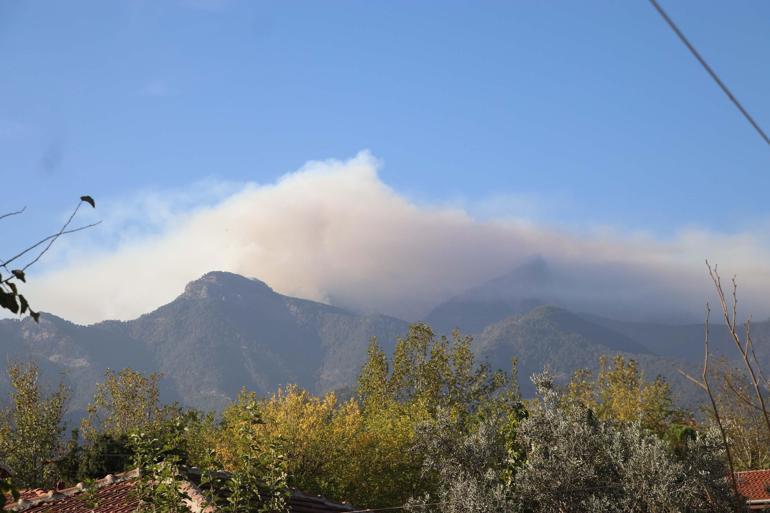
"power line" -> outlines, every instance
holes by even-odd
[[[732,102],[759,134],[768,145],[770,145],[770,138],[737,99],[716,73],[703,58],[699,53],[659,4],[656,0],[648,0],[661,16],[713,79]]]

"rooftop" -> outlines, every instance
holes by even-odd
[[[739,492],[746,498],[749,505],[753,509],[759,509],[770,508],[770,469],[760,470],[736,472],[738,488]]]
[[[6,512],[26,513],[134,513],[138,506],[138,501],[132,492],[138,472],[134,470],[128,472],[107,476],[94,482],[97,507],[92,510],[86,503],[83,493],[85,489],[83,483],[61,490],[22,490],[19,501],[7,504],[5,508]],[[339,513],[354,510],[350,505],[333,502],[319,496],[314,496],[293,490],[289,498],[289,512],[294,513]],[[193,482],[184,482],[183,489],[190,497],[188,504],[191,513],[214,513],[214,509],[203,507],[204,501],[202,495]]]

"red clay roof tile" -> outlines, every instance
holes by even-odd
[[[4,511],[24,513],[91,513],[92,511],[85,503],[81,485],[59,491],[31,490],[21,490],[21,500],[7,504]],[[136,470],[115,476],[109,476],[96,482],[97,490],[96,494],[97,506],[93,511],[95,513],[134,513],[138,505],[138,501],[132,492],[137,474]],[[310,496],[294,490],[289,498],[289,508],[292,513],[338,513],[354,510],[350,505],[335,503],[318,496]]]
[[[767,470],[761,470],[738,472],[736,473],[738,488],[740,493],[749,500],[770,500],[770,492],[767,491],[770,484],[770,469]]]

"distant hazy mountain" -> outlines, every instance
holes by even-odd
[[[702,323],[682,321],[692,318],[661,301],[657,308],[641,292],[639,297],[634,297],[633,291],[614,291],[597,282],[595,293],[590,293],[581,278],[569,274],[567,270],[549,265],[543,258],[536,258],[505,275],[475,287],[438,305],[426,318],[426,322],[442,333],[448,333],[455,328],[475,336],[477,353],[494,366],[507,369],[513,356],[518,359],[520,380],[524,394],[532,393],[529,376],[547,366],[565,380],[578,368],[596,369],[599,355],[623,354],[638,361],[649,378],[661,374],[671,383],[682,403],[692,405],[700,399],[699,392],[679,374],[679,369],[697,372],[702,363],[704,328]],[[736,352],[724,326],[715,322],[711,328],[711,350],[717,355],[735,358]],[[767,370],[770,366],[770,322],[754,324],[753,331],[758,356]],[[598,276],[595,272],[585,272],[586,276]],[[655,320],[640,321],[640,317],[649,317]],[[680,322],[664,322],[659,319],[672,319]]]
[[[352,385],[365,358],[369,339],[376,335],[386,348],[408,328],[406,322],[379,315],[358,315],[342,309],[278,294],[263,282],[228,273],[212,272],[189,284],[182,295],[170,303],[131,322],[108,321],[90,326],[78,326],[49,315],[41,316],[40,326],[28,321],[2,320],[0,324],[4,352],[20,355],[30,352],[50,370],[63,370],[75,389],[73,408],[83,408],[91,395],[94,384],[108,367],[116,369],[129,366],[145,371],[158,370],[164,374],[166,396],[200,408],[220,408],[243,387],[265,394],[271,393],[280,385],[295,383],[316,392]]]
[[[525,313],[537,306],[545,304],[559,304],[558,300],[553,296],[550,285],[552,281],[547,264],[542,258],[537,258],[506,275],[473,288],[438,305],[426,317],[425,322],[441,333],[448,333],[457,328],[466,333],[477,333],[489,325],[508,317]]]
[[[622,334],[642,344],[655,354],[666,357],[690,361],[702,362],[704,345],[704,323],[673,324],[636,322],[615,320],[597,316],[581,314],[586,320]],[[721,324],[715,323],[710,326],[710,351],[718,355],[733,355],[735,348],[728,335],[726,327]]]
[[[627,336],[589,321],[558,307],[540,306],[523,315],[509,318],[489,326],[477,337],[477,353],[494,367],[508,369],[514,356],[518,361],[518,371],[523,393],[530,396],[533,392],[529,377],[547,367],[563,382],[567,381],[577,368],[597,369],[600,355],[612,356],[618,354],[637,360],[649,379],[661,375],[678,387],[684,384],[676,368],[691,369],[691,364],[655,355],[647,348]],[[686,403],[691,403],[692,391],[685,387],[680,387],[684,393],[680,396]]]
[[[576,312],[609,318],[650,322],[681,323],[692,322],[693,316],[675,305],[674,298],[661,298],[661,291],[646,284],[644,276],[633,275],[630,270],[608,264],[601,266],[590,264],[568,268],[546,262],[542,257],[536,257],[506,274],[470,289],[438,305],[426,316],[425,321],[444,334],[456,328],[468,333],[478,333],[487,326],[508,317],[523,314],[540,305],[554,305]],[[616,283],[627,283],[626,288],[619,288]]]

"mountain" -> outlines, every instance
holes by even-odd
[[[77,325],[48,313],[41,316],[39,325],[30,320],[0,320],[0,358],[17,360],[32,356],[41,366],[43,376],[53,384],[62,374],[73,390],[71,410],[82,413],[107,369],[130,367],[143,372],[162,372],[161,399],[209,410],[220,410],[244,387],[266,396],[280,386],[293,382],[315,393],[352,387],[365,360],[369,338],[376,336],[384,350],[390,354],[397,338],[407,332],[407,322],[381,315],[362,315],[332,306],[278,294],[261,281],[229,273],[212,272],[188,284],[181,295],[169,303],[132,321],[105,321],[89,326]],[[693,405],[697,391],[681,377],[678,368],[698,373],[703,353],[703,326],[698,324],[673,324],[620,320],[555,305],[571,302],[561,295],[563,279],[541,260],[536,260],[508,275],[475,288],[438,306],[427,320],[440,332],[457,325],[474,336],[473,348],[480,359],[508,371],[512,358],[518,358],[519,381],[526,396],[532,393],[529,377],[547,366],[565,382],[577,368],[595,369],[600,355],[622,354],[638,361],[648,377],[662,375],[671,382],[683,404]],[[766,370],[770,367],[770,321],[752,325],[757,355]],[[712,325],[712,350],[717,354],[736,354],[723,325]],[[8,389],[7,378],[0,371],[0,392]]]
[[[543,259],[538,257],[508,274],[473,288],[438,305],[427,315],[425,322],[441,333],[448,333],[457,328],[466,333],[477,333],[489,325],[508,317],[525,313],[533,308],[547,303],[558,304],[549,290],[551,278],[547,264]]]
[[[704,324],[691,323],[674,325],[661,323],[647,323],[615,320],[597,316],[583,314],[582,317],[589,321],[600,325],[606,328],[628,336],[648,348],[656,354],[667,357],[691,361],[701,361],[703,356],[704,342]],[[710,329],[711,333],[710,351],[718,355],[731,355],[735,351],[725,326],[721,324],[713,324]]]
[[[637,361],[648,379],[661,375],[671,382],[679,403],[691,405],[698,401],[694,388],[689,386],[678,372],[680,368],[693,373],[693,367],[691,363],[660,356],[626,335],[589,321],[580,316],[558,307],[550,306],[540,306],[520,316],[510,317],[486,327],[476,338],[476,350],[479,356],[491,364],[493,368],[510,368],[512,358],[516,358],[520,384],[524,395],[529,397],[535,392],[528,377],[548,367],[562,383],[567,382],[575,370],[581,368],[596,370],[600,356],[622,355]]]
[[[95,326],[80,326],[50,314],[40,315],[39,325],[29,317],[22,320],[10,319],[0,320],[0,357],[3,363],[11,361],[24,361],[31,357],[37,362],[41,370],[41,378],[51,387],[63,377],[72,389],[72,399],[69,404],[73,410],[84,410],[94,391],[96,381],[101,381],[107,368],[119,369],[125,367],[130,367],[143,372],[150,372],[157,369],[150,352],[142,343]],[[0,390],[8,391],[7,375],[3,370],[0,374]],[[175,400],[177,396],[168,393],[170,387],[164,386],[164,399]]]
[[[694,321],[691,313],[681,308],[676,298],[665,294],[656,286],[650,285],[650,277],[636,273],[617,264],[587,264],[566,266],[559,263],[548,262],[541,257],[536,257],[506,274],[474,287],[438,305],[425,316],[425,321],[442,333],[448,333],[455,328],[467,333],[478,333],[487,326],[511,316],[523,314],[540,305],[554,305],[579,313],[608,318],[667,324],[680,324]],[[619,288],[618,283],[625,284]]]
[[[407,323],[394,318],[377,315],[359,315],[343,309],[278,294],[261,281],[223,272],[212,272],[187,285],[185,292],[170,303],[132,321],[107,321],[89,326],[79,326],[50,315],[41,316],[40,326],[31,321],[1,320],[0,325],[4,353],[18,356],[29,352],[49,370],[64,371],[74,390],[73,409],[82,409],[92,395],[95,382],[100,380],[106,368],[118,369],[129,366],[144,371],[160,371],[164,376],[163,388],[167,397],[202,409],[220,409],[244,387],[262,394],[270,394],[279,386],[294,382],[316,393],[352,385],[364,360],[369,339],[376,335],[387,351],[407,328]]]

